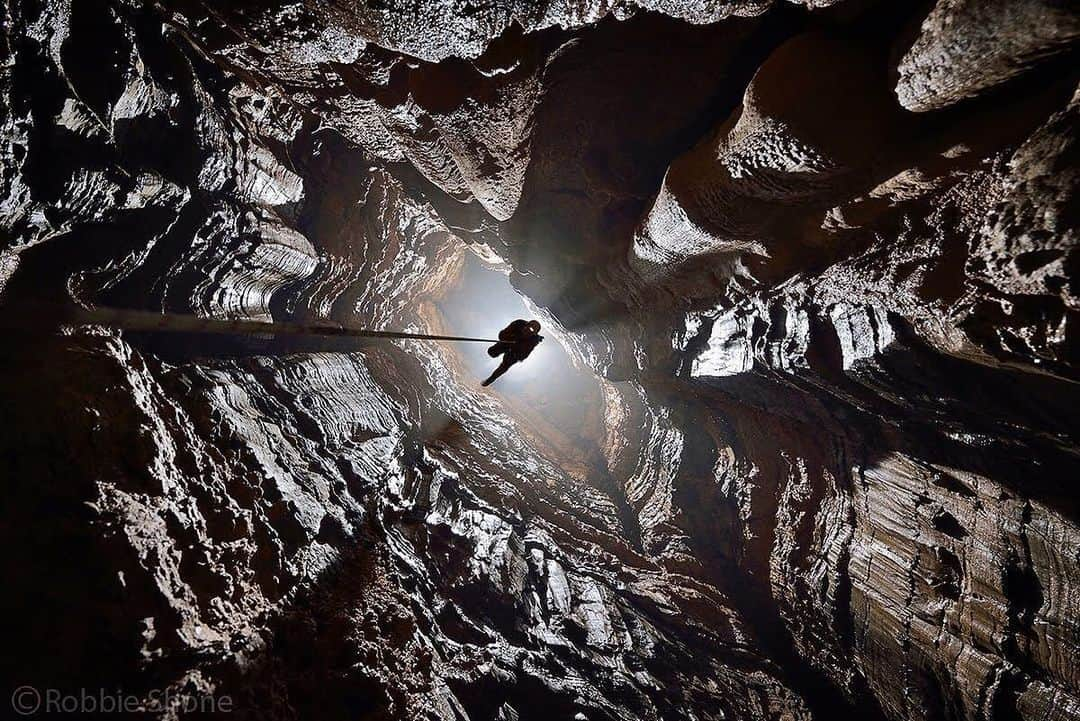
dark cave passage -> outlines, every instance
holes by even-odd
[[[0,120],[0,314],[26,313],[0,346],[0,542],[4,549],[2,703],[20,716],[92,711],[77,691],[107,689],[149,718],[354,719],[449,721],[826,721],[830,719],[1080,721],[1080,562],[1077,223],[1080,12],[1056,0],[771,0],[490,3],[255,3],[11,0],[3,6]],[[496,364],[482,343],[150,332],[36,322],[28,305],[120,307],[150,314],[490,337],[514,318],[539,319],[545,342],[488,389],[478,385]]]

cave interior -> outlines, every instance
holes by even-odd
[[[1080,6],[1069,0],[535,0],[369,0],[359,3],[288,0],[5,0],[0,78],[0,443],[5,695],[17,715],[92,716],[84,690],[106,689],[139,718],[355,719],[458,721],[1080,721],[1080,198]],[[539,319],[545,342],[490,388],[478,385],[494,364],[483,343],[318,336],[328,326],[489,338],[514,318]],[[267,324],[265,334],[124,327],[124,312]],[[117,323],[68,323],[70,309],[115,309]],[[275,333],[275,322],[313,329],[311,334]]]

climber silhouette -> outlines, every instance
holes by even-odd
[[[481,385],[488,386],[505,373],[514,364],[525,360],[543,339],[539,334],[541,326],[539,322],[516,319],[498,333],[499,341],[488,349],[488,353],[492,358],[502,355],[503,359],[501,363]]]

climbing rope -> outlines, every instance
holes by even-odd
[[[191,315],[101,307],[93,309],[66,308],[15,314],[8,312],[0,314],[7,321],[6,325],[30,329],[42,326],[34,321],[34,316],[51,318],[64,325],[98,325],[124,330],[142,332],[174,332],[237,335],[254,335],[265,334],[280,335],[379,338],[495,343],[500,341],[493,339],[414,333],[402,331],[372,330],[347,327],[328,321],[313,325],[283,321],[264,321],[248,319],[211,319]]]

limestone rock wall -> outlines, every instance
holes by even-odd
[[[802,2],[411,4],[10,1],[3,6],[0,314],[39,317],[42,333],[9,333],[0,351],[0,446],[4,483],[4,680],[44,688],[119,688],[150,703],[156,691],[191,699],[229,695],[243,718],[528,719],[1080,719],[1080,521],[1077,422],[1076,9],[1062,2]],[[573,429],[502,394],[478,390],[459,351],[449,345],[318,343],[296,339],[165,336],[51,327],[47,308],[70,304],[431,331],[450,330],[441,309],[460,289],[466,252],[504,268],[575,362],[595,377],[595,405]]]

